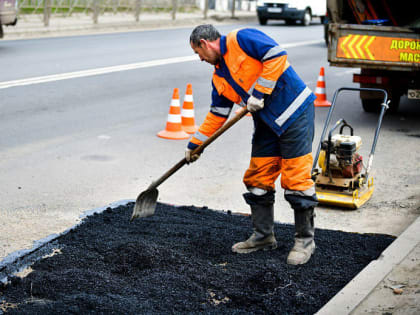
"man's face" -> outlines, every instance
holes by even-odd
[[[215,65],[219,64],[220,58],[220,57],[217,52],[212,46],[211,43],[206,40],[202,39],[199,46],[194,45],[192,42],[190,43],[191,47],[196,54],[198,54],[201,61],[205,61],[210,64]]]

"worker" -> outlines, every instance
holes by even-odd
[[[190,35],[190,46],[200,58],[215,67],[212,79],[212,103],[204,121],[188,143],[185,154],[188,163],[196,161],[200,156],[191,152],[202,143],[224,124],[230,113],[234,104],[245,106],[253,114],[254,128],[250,164],[244,175],[243,181],[248,191],[243,196],[246,203],[250,205],[253,233],[247,240],[232,245],[232,251],[241,254],[253,252],[257,250],[268,250],[277,248],[277,242],[273,232],[274,218],[275,182],[281,173],[281,187],[285,190],[284,194],[294,211],[295,225],[295,240],[294,245],[287,258],[287,263],[294,265],[304,264],[309,260],[315,249],[314,234],[314,208],[318,203],[311,175],[312,161],[312,144],[314,132],[314,104],[315,96],[294,71],[287,59],[287,53],[270,37],[257,29],[247,28],[233,31],[223,37],[214,26],[208,24],[197,26]]]

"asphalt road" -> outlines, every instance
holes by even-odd
[[[33,241],[64,230],[73,225],[84,211],[126,199],[135,199],[138,194],[182,158],[187,141],[163,140],[155,134],[164,128],[173,89],[178,87],[183,97],[187,83],[193,83],[196,122],[200,124],[209,108],[212,67],[194,58],[188,43],[191,28],[178,29],[10,41],[0,42],[0,204],[0,259],[19,249],[30,247]],[[318,208],[317,226],[341,230],[399,235],[419,214],[420,152],[420,104],[403,98],[399,114],[386,116],[376,150],[374,165],[376,190],[372,199],[364,208],[356,211],[343,211]],[[198,162],[184,168],[161,185],[159,200],[171,204],[206,206],[215,209],[250,212],[241,195],[245,190],[241,178],[249,162],[252,122],[251,118],[245,118],[209,147]],[[314,25],[306,28],[273,24],[264,27],[249,24],[269,34],[288,50],[290,63],[311,89],[315,89],[320,67],[325,67],[328,99],[332,99],[333,92],[341,86],[353,86],[352,75],[357,69],[329,67],[322,26]],[[347,93],[339,100],[333,122],[342,117],[351,123],[364,142],[362,153],[367,159],[377,119],[377,115],[364,113],[356,93]],[[292,214],[279,186],[277,193],[276,221],[293,222]],[[315,150],[328,109],[317,107]],[[244,25],[229,25],[218,27],[224,33]],[[134,69],[126,70],[128,64]]]

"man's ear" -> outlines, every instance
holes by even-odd
[[[208,45],[208,41],[204,39],[200,39],[200,47],[205,47],[206,49]]]

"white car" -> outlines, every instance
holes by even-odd
[[[310,1],[304,0],[292,0],[288,1],[276,0],[257,0],[257,13],[260,24],[265,26],[268,19],[283,20],[288,24],[294,24],[299,21],[302,25],[306,26],[310,24],[313,17],[321,17],[321,23],[323,23],[327,9],[326,4],[326,0],[314,0]]]

